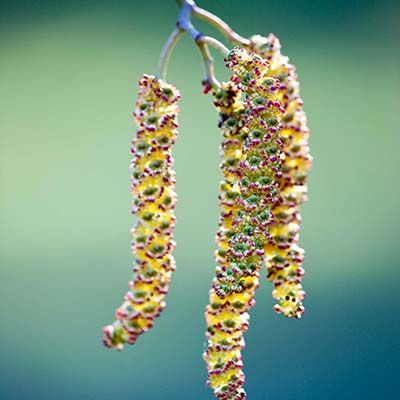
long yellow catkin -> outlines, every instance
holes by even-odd
[[[206,310],[207,334],[208,343],[204,356],[208,370],[208,384],[214,391],[216,397],[222,400],[247,398],[243,387],[245,378],[242,369],[241,351],[244,346],[243,336],[249,325],[249,308],[255,304],[254,294],[259,282],[259,272],[262,265],[265,245],[270,239],[267,228],[273,220],[271,209],[277,198],[279,185],[277,180],[282,176],[281,169],[282,143],[279,138],[283,108],[278,100],[279,81],[272,76],[268,61],[243,49],[234,49],[226,59],[227,65],[233,72],[231,81],[215,93],[215,104],[220,114],[220,125],[223,135],[223,140],[221,148],[223,181],[221,185],[220,204],[222,209],[217,239],[218,249],[216,253],[217,270],[210,293],[210,302]]]
[[[304,272],[302,265],[304,258],[304,251],[298,244],[301,219],[299,206],[307,200],[307,175],[312,163],[312,158],[309,153],[308,139],[309,135],[305,114],[303,110],[303,102],[300,96],[299,87],[295,66],[289,63],[289,59],[281,54],[281,46],[279,40],[271,33],[267,38],[257,35],[252,37],[250,49],[270,62],[271,73],[280,80],[279,98],[285,111],[282,121],[282,128],[280,132],[285,157],[282,166],[283,176],[278,179],[280,195],[272,209],[274,221],[269,228],[271,240],[266,250],[266,262],[269,280],[274,284],[273,296],[278,302],[274,308],[277,313],[281,313],[287,317],[300,318],[304,310],[302,302],[305,294],[301,282]]]
[[[170,149],[177,137],[177,117],[179,110],[177,104],[180,94],[176,88],[153,76],[143,75],[139,82],[138,100],[133,114],[138,127],[136,138],[132,142],[133,146],[131,190],[134,199],[132,211],[137,218],[136,226],[132,231],[132,250],[135,257],[134,278],[129,284],[129,290],[125,295],[123,304],[116,310],[116,322],[103,328],[104,335],[103,342],[106,346],[121,350],[126,343],[131,344],[135,343],[139,335],[151,328],[155,318],[159,316],[165,305],[165,297],[168,291],[171,275],[175,268],[175,261],[172,255],[175,244],[172,238],[175,221],[174,210],[176,205],[175,174],[172,168],[173,160]]]

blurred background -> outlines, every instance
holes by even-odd
[[[130,215],[129,174],[130,142],[136,130],[131,116],[141,72],[155,73],[160,50],[173,27],[177,13],[176,1],[12,0],[0,2],[0,310],[0,399],[5,400],[24,399],[93,400],[130,399],[213,399],[211,392],[204,384],[206,373],[202,358],[204,342],[204,310],[214,269],[214,233],[217,227],[218,148],[220,139],[210,96],[201,95],[202,65],[197,50],[187,37],[178,46],[170,64],[169,79],[183,91],[180,137],[174,150],[178,183],[176,272],[170,290],[167,308],[153,330],[140,338],[136,346],[117,353],[101,346],[101,327],[111,321],[131,275],[130,229],[134,222]],[[398,171],[400,142],[398,123],[400,76],[399,28],[400,6],[395,0],[222,1],[199,0],[197,4],[218,14],[244,35],[273,32],[280,37],[284,51],[297,66],[311,130],[311,147],[315,160],[309,183],[310,201],[303,209],[302,245],[306,250],[306,313],[300,321],[286,320],[272,311],[271,285],[264,280],[257,294],[257,305],[252,311],[244,357],[249,399],[309,400],[398,398],[399,348],[400,324],[398,306],[399,269],[398,212],[400,190]],[[217,54],[219,78],[226,74]],[[209,33],[215,33],[200,22],[197,26]]]

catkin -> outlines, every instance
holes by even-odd
[[[223,135],[221,151],[222,159],[221,168],[224,179],[220,189],[220,204],[222,209],[217,239],[218,250],[216,254],[217,270],[210,293],[210,302],[206,309],[207,336],[208,342],[204,357],[208,370],[208,384],[214,391],[216,397],[222,400],[245,399],[246,394],[243,388],[245,378],[242,369],[241,351],[244,346],[244,333],[249,327],[249,308],[255,304],[254,293],[259,284],[259,276],[266,245],[271,239],[267,227],[274,221],[271,209],[277,199],[279,186],[278,179],[282,177],[281,169],[283,144],[278,137],[284,110],[278,99],[280,82],[271,75],[268,61],[243,49],[233,49],[226,59],[227,66],[233,73],[231,82],[215,93],[215,103],[220,115],[220,125]]]
[[[309,153],[308,139],[309,135],[305,114],[303,110],[303,102],[300,97],[299,88],[295,66],[289,63],[289,59],[281,54],[281,46],[279,40],[271,34],[266,38],[257,35],[252,37],[250,49],[270,62],[271,73],[280,80],[279,98],[285,110],[282,120],[282,127],[280,134],[283,145],[283,151],[285,155],[282,165],[283,176],[278,179],[280,193],[275,204],[271,209],[275,219],[269,228],[271,239],[266,250],[266,262],[268,278],[274,285],[273,296],[278,302],[274,308],[277,313],[281,313],[287,317],[300,318],[304,310],[302,302],[305,294],[301,282],[304,272],[302,265],[304,258],[304,251],[298,244],[301,219],[299,206],[307,200],[307,175],[312,163],[312,158]]]
[[[132,212],[138,220],[132,232],[132,250],[135,260],[133,269],[134,277],[129,283],[129,289],[124,298],[123,304],[116,310],[116,322],[103,328],[104,336],[103,343],[109,347],[121,350],[126,343],[134,345],[139,335],[151,328],[165,306],[165,297],[168,291],[171,275],[175,268],[175,261],[172,255],[175,243],[172,237],[175,220],[174,210],[176,205],[175,181],[175,173],[172,168],[173,162],[171,148],[177,138],[177,117],[179,110],[177,104],[180,94],[176,88],[153,76],[143,75],[139,82],[138,100],[133,115],[138,127],[136,137],[132,142],[133,158],[131,164],[131,191],[134,199]]]

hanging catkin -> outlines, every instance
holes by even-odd
[[[235,399],[245,399],[246,395],[243,389],[244,377],[241,351],[244,346],[243,334],[249,327],[249,308],[254,305],[254,294],[259,282],[259,272],[262,265],[265,244],[271,239],[267,227],[272,223],[273,215],[271,209],[278,196],[278,179],[282,177],[281,167],[282,143],[279,138],[283,109],[278,99],[279,81],[271,75],[268,62],[260,57],[243,49],[234,49],[226,59],[228,68],[234,73],[231,79],[232,95],[228,85],[216,93],[216,105],[220,112],[221,126],[224,137],[222,147],[222,172],[225,179],[221,186],[221,198],[222,215],[217,236],[217,270],[210,296],[210,302],[206,310],[207,332],[208,344],[204,356],[208,369],[208,384],[212,387],[217,398],[222,400]],[[232,101],[225,110],[221,105],[225,98]],[[227,151],[227,142],[235,144],[231,151]]]
[[[300,97],[299,88],[295,66],[289,63],[289,59],[281,54],[281,46],[279,40],[271,34],[266,38],[257,35],[251,38],[251,49],[270,62],[271,73],[280,80],[279,98],[285,110],[282,120],[282,127],[280,134],[283,145],[284,159],[282,165],[283,176],[278,179],[280,193],[272,210],[274,221],[269,228],[271,240],[266,250],[266,263],[268,274],[268,279],[274,284],[273,297],[279,302],[274,306],[275,311],[289,317],[300,318],[304,310],[302,302],[305,294],[301,282],[304,272],[302,265],[304,258],[304,251],[298,244],[301,219],[300,210],[300,205],[307,200],[307,175],[311,166],[312,158],[309,153],[308,139],[309,135],[309,130],[306,123],[306,116],[303,110],[303,102]]]
[[[175,268],[175,261],[172,255],[175,243],[172,237],[175,220],[174,210],[176,205],[175,174],[172,168],[173,161],[171,150],[177,135],[177,117],[179,109],[176,104],[180,96],[176,88],[153,76],[143,75],[139,83],[139,93],[134,116],[138,129],[132,148],[133,157],[131,165],[132,172],[131,187],[133,198],[133,213],[138,218],[133,233],[132,250],[135,257],[133,280],[129,282],[129,290],[125,295],[123,304],[116,310],[116,321],[103,329],[104,335],[103,341],[106,346],[121,350],[125,343],[134,344],[139,335],[153,327],[154,319],[159,316],[165,305],[165,297],[168,291],[171,275]]]

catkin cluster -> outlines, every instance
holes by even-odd
[[[284,155],[282,166],[282,176],[278,178],[279,188],[279,195],[276,202],[272,208],[273,222],[269,227],[271,239],[265,253],[268,278],[274,284],[273,297],[279,302],[274,306],[275,311],[289,317],[300,318],[304,310],[302,303],[305,293],[302,287],[301,282],[304,272],[302,265],[304,258],[304,251],[298,244],[301,219],[299,206],[307,200],[307,175],[312,163],[312,158],[309,153],[308,139],[309,133],[306,122],[306,116],[303,110],[303,102],[300,97],[299,88],[295,67],[289,63],[288,57],[282,56],[280,41],[271,33],[267,38],[256,35],[251,38],[251,50],[255,52],[270,62],[271,73],[280,80],[279,99],[285,110],[282,120],[282,128],[280,132]]]
[[[218,248],[216,253],[217,269],[210,295],[210,302],[206,310],[207,334],[208,344],[204,356],[208,369],[208,383],[220,400],[236,399],[245,399],[246,395],[243,389],[244,379],[241,351],[244,346],[243,334],[249,327],[249,308],[255,304],[254,293],[259,284],[259,274],[267,245],[272,239],[268,227],[272,224],[274,216],[271,210],[279,195],[279,181],[282,177],[283,144],[279,135],[281,120],[284,110],[279,100],[280,82],[272,75],[268,61],[243,49],[233,49],[226,59],[227,66],[233,73],[231,81],[215,93],[215,104],[220,113],[220,125],[223,135],[223,140],[221,148],[223,180],[220,189],[220,204],[222,209],[219,228],[216,239]]]
[[[196,6],[194,0],[178,0],[180,11],[175,28],[169,36],[161,53],[157,76],[165,78],[171,53],[184,32],[189,34],[199,48],[204,64],[206,75],[203,82],[204,94],[213,91],[214,104],[219,114],[219,125],[222,135],[222,143],[220,149],[222,179],[219,190],[219,203],[221,210],[216,238],[216,271],[209,294],[209,303],[205,309],[207,345],[203,355],[208,371],[207,382],[218,400],[245,400],[247,396],[244,389],[245,377],[243,370],[242,351],[245,346],[244,334],[249,327],[249,311],[255,304],[254,296],[259,283],[262,266],[266,265],[267,279],[273,283],[272,297],[276,300],[274,311],[287,317],[300,318],[304,312],[303,301],[305,293],[302,287],[304,251],[299,245],[301,219],[300,207],[307,199],[307,176],[312,164],[308,143],[309,134],[295,67],[282,55],[279,41],[272,33],[267,37],[256,35],[248,39],[235,32],[220,18]],[[134,274],[122,304],[115,313],[115,322],[103,328],[105,346],[120,350],[127,344],[134,344],[140,335],[150,329],[164,308],[172,273],[175,269],[173,231],[175,226],[176,182],[171,149],[176,140],[179,91],[158,77],[144,74],[139,82],[138,100],[133,115],[138,127],[136,138],[132,141],[131,188],[133,199],[133,212],[137,221],[132,231],[132,252],[135,258],[133,270]],[[230,42],[241,46],[230,51],[223,43],[198,31],[192,21],[197,17],[220,30]],[[213,47],[226,56],[225,63],[232,75],[228,82],[220,83],[216,77],[209,47]]]
[[[172,255],[175,243],[172,237],[175,221],[174,210],[176,205],[175,174],[172,168],[173,160],[171,153],[171,147],[175,142],[177,134],[177,116],[179,110],[177,104],[180,94],[176,88],[153,76],[143,75],[139,83],[138,99],[133,115],[138,127],[136,137],[132,143],[133,158],[131,164],[131,191],[134,199],[132,211],[138,220],[132,232],[132,251],[135,257],[133,280],[129,282],[129,290],[125,295],[123,304],[116,310],[116,321],[103,329],[104,335],[103,341],[106,346],[121,350],[126,343],[134,344],[138,336],[152,327],[155,318],[159,316],[165,305],[165,297],[168,291],[171,275],[175,268],[175,261]]]

